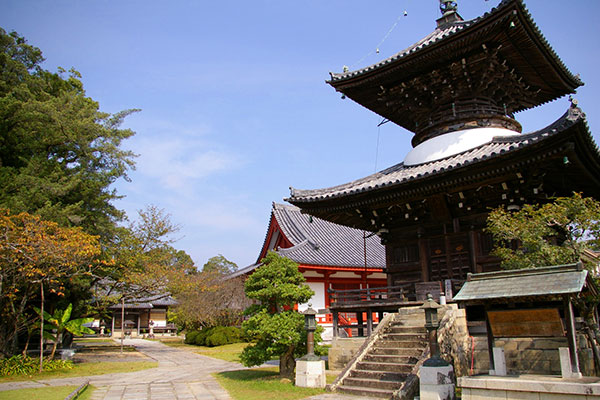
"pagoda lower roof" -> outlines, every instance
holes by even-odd
[[[562,139],[566,141],[579,143],[579,150],[585,158],[582,162],[593,171],[600,171],[600,152],[592,137],[586,122],[584,113],[577,106],[571,106],[567,112],[558,120],[545,128],[532,133],[503,137],[496,137],[489,142],[458,154],[441,159],[416,165],[398,164],[374,174],[341,185],[320,189],[305,190],[290,188],[291,194],[287,201],[300,207],[306,212],[323,207],[339,208],[342,203],[346,207],[359,201],[363,204],[369,203],[370,199],[388,196],[391,191],[395,193],[416,189],[423,190],[426,183],[440,186],[440,179],[444,178],[444,183],[460,172],[469,169],[471,176],[481,174],[480,181],[493,162],[494,168],[502,167],[503,160],[512,155],[519,156],[523,159],[532,159],[542,156],[536,151],[539,147],[554,139]]]

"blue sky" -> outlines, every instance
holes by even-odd
[[[8,31],[15,30],[44,52],[46,68],[54,72],[58,66],[80,70],[87,94],[100,103],[101,111],[115,112],[132,107],[143,110],[127,119],[125,125],[138,133],[123,146],[139,154],[131,182],[119,182],[115,188],[126,197],[115,204],[134,218],[137,210],[150,203],[165,209],[182,228],[176,246],[188,252],[200,267],[211,256],[222,254],[242,267],[254,262],[263,243],[272,201],[281,202],[289,193],[289,186],[306,189],[328,187],[356,179],[402,161],[410,146],[411,133],[390,123],[376,128],[382,118],[341,96],[325,83],[329,71],[340,72],[345,64],[355,69],[378,62],[415,42],[433,30],[439,13],[437,0],[382,0],[371,2],[351,0],[161,1],[1,0],[0,5],[0,26]],[[600,130],[598,59],[600,52],[599,1],[530,0],[525,2],[538,26],[568,68],[586,83],[575,96],[588,116],[588,123],[598,143]],[[540,129],[560,117],[569,105],[565,98],[517,115],[526,132]],[[499,0],[461,0],[458,11],[466,19],[474,18],[496,6]],[[396,22],[396,26],[376,53],[377,46]]]

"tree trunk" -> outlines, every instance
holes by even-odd
[[[289,346],[285,353],[280,356],[280,378],[286,378],[294,381],[295,375],[294,377],[294,373],[296,362],[294,357],[294,353],[295,347],[293,346]]]
[[[28,329],[26,342],[23,350],[22,353],[23,356],[26,356],[30,342],[33,329]]]
[[[60,339],[61,341],[61,334],[60,334],[57,332],[52,349],[50,357],[50,360],[54,360],[55,353],[59,342]]]

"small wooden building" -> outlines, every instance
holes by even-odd
[[[470,335],[475,336],[483,334],[487,337],[487,345],[490,363],[490,369],[494,369],[494,356],[492,350],[498,340],[501,344],[497,347],[506,347],[507,368],[509,372],[518,373],[544,372],[548,374],[560,374],[560,366],[558,362],[558,347],[569,348],[573,373],[581,372],[579,357],[580,347],[577,343],[574,302],[587,296],[598,296],[598,290],[582,263],[568,265],[540,268],[502,271],[470,275],[461,290],[454,298],[461,308],[467,308],[467,322]],[[548,343],[553,343],[556,347],[547,347]]]
[[[151,327],[154,335],[167,335],[176,334],[177,330],[174,324],[168,323],[167,314],[169,307],[178,303],[171,297],[166,297],[142,298],[130,300],[124,303],[124,306],[120,303],[113,305],[109,308],[112,312],[111,333],[112,336],[120,337],[121,331],[121,323],[122,311],[124,307],[124,324],[125,335],[133,337],[142,336],[150,334]]]

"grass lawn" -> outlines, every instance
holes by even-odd
[[[163,344],[173,347],[187,350],[199,354],[231,362],[240,362],[239,356],[242,351],[249,343],[237,343],[214,347],[208,347],[184,344],[182,341],[166,340],[160,340]]]
[[[233,399],[238,400],[265,400],[269,399],[288,400],[302,399],[314,395],[325,393],[325,389],[296,387],[290,382],[281,382],[278,373],[278,367],[269,367],[246,370],[229,371],[213,374],[218,381],[228,392]]]
[[[55,400],[63,400],[72,392],[77,389],[78,386],[58,386],[52,387],[35,388],[15,390],[5,391],[0,391],[0,400],[30,400],[34,399]],[[88,386],[80,395],[76,400],[86,400],[90,399],[93,388],[92,386]]]
[[[158,362],[140,361],[133,362],[99,362],[75,364],[74,368],[69,370],[55,371],[47,371],[32,375],[24,375],[0,377],[0,383],[21,381],[47,379],[63,378],[93,375],[101,375],[111,373],[131,372],[158,367]]]

